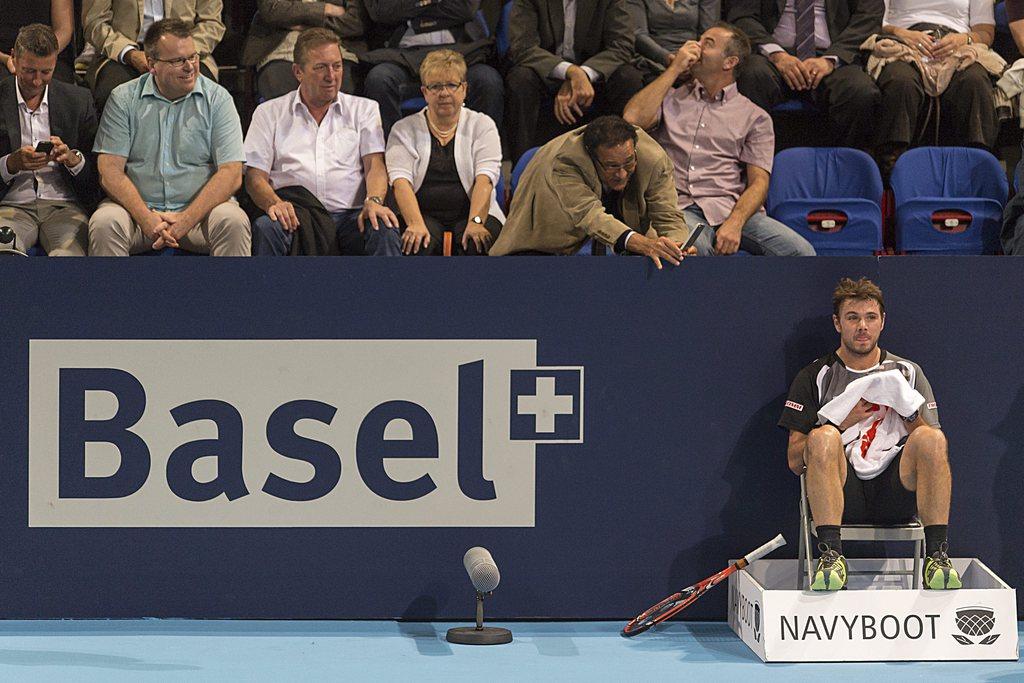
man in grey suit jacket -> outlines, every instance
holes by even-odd
[[[586,119],[603,114],[621,115],[627,102],[642,86],[642,75],[631,63],[634,56],[634,25],[623,0],[514,0],[510,24],[510,53],[513,64],[506,77],[506,112],[512,159],[517,160],[526,150],[576,126]]]
[[[807,93],[826,111],[834,130],[835,144],[869,150],[873,147],[875,118],[880,105],[880,90],[863,69],[858,47],[871,35],[880,32],[884,6],[883,0],[733,0],[728,19],[748,35],[756,51],[740,68],[737,74],[737,84],[740,92],[768,112],[782,101]],[[801,20],[796,16],[802,8],[808,16],[806,40],[801,44]],[[824,12],[825,22],[818,20]]]
[[[97,175],[92,147],[97,125],[91,94],[86,89],[51,79],[57,62],[58,42],[51,28],[41,24],[31,24],[20,31],[14,47],[15,78],[0,82],[0,226],[14,228],[18,249],[28,249],[38,242],[51,255],[86,255],[88,212],[96,200]],[[36,151],[40,143],[50,147],[48,151]]]

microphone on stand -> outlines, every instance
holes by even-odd
[[[466,552],[463,563],[476,592],[476,627],[457,627],[447,630],[446,641],[458,644],[485,645],[504,644],[512,641],[512,635],[509,629],[483,626],[484,615],[483,604],[485,595],[490,595],[500,582],[500,573],[489,551],[481,547],[473,547]]]

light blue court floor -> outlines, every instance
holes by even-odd
[[[102,681],[197,680],[337,681],[362,680],[524,681],[571,680],[587,681],[665,679],[703,681],[872,681],[1024,681],[1024,664],[1017,662],[971,662],[864,664],[764,664],[722,623],[674,623],[628,640],[617,635],[622,624],[610,622],[574,622],[494,624],[512,628],[515,640],[509,645],[487,647],[451,645],[443,638],[449,623],[134,620],[123,621],[0,621],[0,681]]]

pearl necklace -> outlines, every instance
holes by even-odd
[[[440,138],[446,138],[451,136],[457,128],[459,122],[457,118],[455,122],[448,130],[442,130],[433,122],[429,114],[426,116],[429,128]]]

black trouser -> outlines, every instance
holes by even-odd
[[[605,81],[594,83],[595,99],[589,110],[585,112],[583,120],[570,127],[562,126],[554,116],[553,107],[554,99],[563,81],[540,77],[533,69],[517,66],[510,69],[506,77],[506,129],[511,158],[514,164],[526,151],[601,115],[608,114],[621,115],[630,98],[642,88],[642,75],[634,65],[622,65]]]
[[[877,114],[881,98],[878,87],[858,63],[839,66],[821,81],[811,94],[818,106],[825,110],[833,131],[834,140],[838,145],[869,150],[876,144]],[[770,113],[773,107],[800,94],[789,87],[776,67],[768,58],[759,54],[752,54],[742,64],[737,75],[737,84],[740,92],[760,107]]]
[[[101,115],[112,90],[118,86],[142,75],[132,67],[110,59],[100,69],[92,92],[96,103],[97,112]],[[213,79],[212,74],[205,64],[200,63],[200,73],[209,78]]]
[[[936,100],[925,93],[921,75],[917,68],[906,62],[892,62],[883,69],[877,81],[883,97],[879,123],[880,142],[895,147],[905,147],[917,142],[927,122],[930,108],[932,117],[938,117],[938,143],[942,145],[975,146],[994,147],[998,133],[998,123],[995,110],[992,80],[985,68],[976,63],[954,74],[945,91]],[[931,144],[932,140],[924,140],[923,144]]]
[[[463,249],[461,244],[468,220],[468,215],[463,217],[456,221],[446,223],[433,216],[421,211],[421,215],[430,237],[430,245],[426,248],[421,247],[415,255],[443,255],[443,236],[446,231],[452,232],[452,255],[465,255],[474,256],[487,254],[479,251],[472,240],[468,240],[466,250]],[[399,219],[399,230],[404,233],[407,226],[398,206],[393,190],[389,190],[385,203],[395,212]],[[503,226],[495,217],[488,215],[483,224],[491,235],[491,245],[498,237]]]
[[[443,235],[446,230],[452,232],[452,255],[460,255],[475,256],[486,255],[486,252],[480,252],[473,240],[468,240],[466,249],[462,249],[462,240],[465,232],[467,220],[463,219],[454,224],[444,224],[433,216],[422,214],[423,219],[430,236],[430,244],[428,248],[421,248],[417,255],[443,255]],[[491,245],[498,238],[502,226],[498,220],[492,216],[488,216],[484,223],[485,227],[491,235]],[[405,226],[404,221],[401,227],[404,233]]]
[[[295,90],[298,86],[298,82],[294,75],[291,61],[281,60],[273,60],[260,69],[257,74],[256,89],[260,102],[270,100]],[[354,74],[356,66],[353,62],[345,61],[341,88],[341,92],[354,95],[356,87]]]

